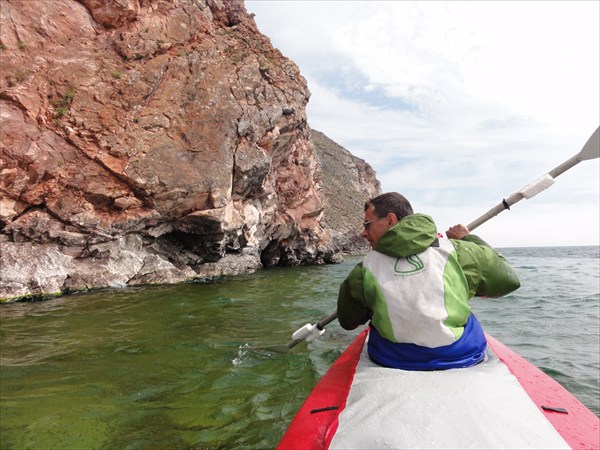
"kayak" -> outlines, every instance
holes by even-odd
[[[278,445],[277,449],[335,449],[414,448],[491,448],[600,449],[600,419],[557,382],[494,338],[486,334],[488,344],[485,360],[473,367],[438,371],[409,371],[381,367],[371,361],[366,350],[368,328],[359,334],[316,385],[293,420]]]

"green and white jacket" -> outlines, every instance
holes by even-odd
[[[475,296],[499,297],[516,290],[520,285],[517,275],[504,257],[475,235],[469,235],[461,240],[438,238],[436,225],[428,215],[414,214],[402,219],[381,237],[375,250],[369,253],[352,271],[340,287],[338,301],[338,319],[342,327],[350,330],[370,320],[381,336],[393,343],[407,343],[429,348],[435,348],[449,345],[459,340],[472,313],[468,301]]]

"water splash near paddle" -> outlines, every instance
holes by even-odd
[[[268,360],[273,359],[274,355],[285,353],[289,350],[286,345],[260,347],[252,346],[248,343],[244,343],[238,347],[237,356],[231,360],[232,364],[236,367],[242,367],[243,365],[247,365],[260,360]]]
[[[238,349],[237,356],[231,361],[234,366],[237,367],[241,366],[245,357],[247,356],[249,352],[250,346],[248,343],[243,343],[245,344],[240,345]]]

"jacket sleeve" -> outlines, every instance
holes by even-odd
[[[516,273],[508,261],[498,252],[477,236],[469,235],[460,240],[453,240],[459,262],[466,276],[471,296],[499,297],[511,293],[520,287],[520,282]]]
[[[367,308],[363,292],[363,270],[362,263],[358,263],[341,285],[339,291],[337,307],[338,320],[343,329],[350,330],[354,329],[360,325],[365,323],[370,319],[372,314],[370,308]]]

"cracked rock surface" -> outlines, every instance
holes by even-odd
[[[2,0],[0,7],[0,118],[1,122],[0,199],[0,298],[7,299],[107,286],[153,283],[169,283],[249,272],[265,266],[330,263],[340,261],[340,253],[324,217],[324,200],[320,185],[321,173],[305,111],[310,92],[296,65],[282,55],[258,29],[241,0],[60,0],[46,1]]]

